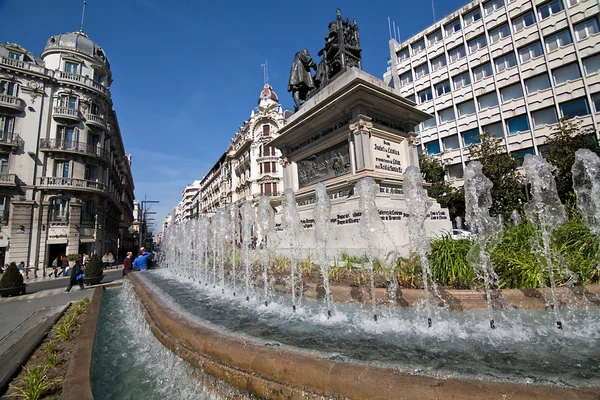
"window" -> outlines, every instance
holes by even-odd
[[[262,136],[269,136],[270,134],[270,125],[266,124],[262,126]]]
[[[555,86],[566,82],[576,80],[580,78],[581,76],[577,63],[572,63],[562,67],[552,70]]]
[[[10,197],[8,196],[0,196],[0,221],[4,224],[8,223],[9,205]]]
[[[435,44],[442,40],[442,34],[441,29],[439,29],[432,33],[427,36],[428,43],[430,46]]]
[[[68,161],[59,161],[58,159],[55,163],[55,177],[69,178],[70,176],[70,162]]]
[[[95,206],[93,200],[85,200],[83,203],[82,208],[81,219],[81,223],[91,223],[95,222],[95,213],[96,215]]]
[[[487,108],[496,106],[500,103],[498,103],[498,99],[495,90],[494,92],[488,93],[484,95],[477,97],[478,105],[480,110],[483,110]]]
[[[540,90],[544,90],[550,88],[550,81],[547,73],[544,73],[525,80],[525,86],[526,90],[529,95],[534,93]]]
[[[448,150],[457,149],[459,148],[459,144],[458,135],[455,134],[444,138],[443,137],[442,142],[444,150]]]
[[[488,77],[492,75],[492,68],[491,63],[488,62],[477,67],[473,68],[473,74],[475,83],[476,82],[484,78]]]
[[[549,36],[544,39],[546,44],[546,51],[549,52],[572,43],[571,35],[568,29],[565,29],[555,34],[550,36]]]
[[[79,65],[75,63],[70,62],[66,61],[68,62],[65,62],[65,71],[68,73],[77,74],[78,72]]]
[[[512,135],[517,133],[526,131],[530,130],[528,119],[526,115],[521,115],[516,117],[512,118],[506,120],[507,127],[509,135]]]
[[[5,94],[11,96],[18,96],[18,84],[14,82],[10,81],[0,81],[0,94]]]
[[[260,173],[262,174],[271,173],[276,173],[276,162],[265,162],[260,165],[261,169]]]
[[[505,103],[511,100],[520,98],[524,97],[522,87],[520,83],[519,83],[504,87],[500,89],[500,94],[502,101],[502,103]]]
[[[505,55],[497,58],[494,61],[496,72],[499,73],[505,70],[513,67],[516,66],[516,59],[515,54],[511,52],[511,53]]]
[[[543,55],[543,51],[542,47],[541,42],[537,41],[529,45],[518,49],[519,58],[522,64],[523,63],[529,60]]]
[[[533,148],[527,148],[525,149],[521,149],[511,153],[512,157],[515,159],[519,162],[519,166],[522,166],[525,156],[529,154],[533,155],[535,152]]]
[[[406,98],[406,99],[411,101],[414,102],[415,102],[416,98],[415,100],[415,96],[416,95],[412,94],[410,95],[404,98]]]
[[[422,123],[424,129],[437,126],[436,125],[436,122],[435,117],[433,117],[426,120]]]
[[[0,158],[0,174],[7,174],[9,171],[9,160],[8,155],[1,155]]]
[[[455,90],[470,84],[470,78],[468,72],[466,72],[452,78],[455,89]]]
[[[446,80],[442,82],[435,85],[435,89],[437,96],[441,96],[444,94],[450,93],[451,90],[449,80]]]
[[[577,41],[580,41],[584,39],[589,36],[599,32],[599,27],[597,18],[592,18],[574,26],[575,36]]]
[[[566,0],[567,7],[571,7],[578,4],[579,2],[579,0]]]
[[[413,72],[409,71],[401,75],[400,76],[400,85],[401,87],[406,85],[412,82],[413,81],[412,77],[412,73]]]
[[[600,70],[600,55],[595,55],[590,57],[582,59],[583,63],[584,69],[586,76],[589,75],[596,73]]]
[[[429,73],[429,69],[428,68],[427,63],[422,64],[422,65],[415,67],[415,78],[418,79],[428,74]]]
[[[50,209],[50,221],[66,221],[68,218],[68,199],[64,198],[55,198],[51,200]]]
[[[90,102],[89,107],[89,113],[93,115],[101,116],[101,113],[102,115],[99,105],[94,102]]]
[[[464,45],[461,45],[457,47],[448,51],[449,59],[450,57],[450,62],[453,62],[466,56],[466,53]]]
[[[496,123],[490,124],[482,127],[482,131],[489,134],[490,136],[498,138],[504,137],[504,132],[503,125],[500,121]]]
[[[558,12],[563,10],[562,0],[554,0],[549,2],[548,2],[538,6],[537,8],[538,12],[538,19],[543,20],[554,14],[558,13]]]
[[[262,153],[261,156],[274,156],[276,155],[275,152],[276,151],[275,147],[267,145],[264,145],[262,149]]]
[[[555,124],[558,120],[556,110],[554,106],[549,107],[545,108],[532,112],[531,117],[532,115],[532,121],[534,128],[538,128],[548,124]]]
[[[85,180],[94,181],[97,179],[96,168],[95,166],[90,165],[86,164],[85,166],[84,173],[84,178]]]
[[[463,164],[455,164],[448,166],[448,174],[450,178],[457,179],[462,179],[464,176],[464,171],[462,165]]]
[[[481,11],[478,5],[477,8],[472,11],[468,13],[463,15],[464,25],[467,26],[471,25],[472,23],[477,21],[481,19]]]
[[[445,109],[438,112],[439,118],[441,123],[447,122],[455,120],[455,115],[453,107],[450,107]]]
[[[478,128],[476,128],[463,132],[462,134],[464,147],[467,147],[471,145],[471,144],[475,144],[480,142],[480,136],[479,138],[480,133]]]
[[[425,50],[425,43],[423,39],[413,43],[411,46],[412,47],[413,55],[416,54],[417,54]]]
[[[508,24],[506,24],[506,23],[494,29],[489,32],[490,38],[491,43],[495,43],[504,38],[510,36],[510,30]]]
[[[57,146],[58,146],[64,149],[68,149],[72,148],[76,139],[76,133],[75,128],[69,127],[59,126],[57,133]]]
[[[528,12],[528,13],[521,15],[517,17],[512,20],[513,30],[515,33],[518,32],[526,27],[528,27],[532,25],[536,22],[533,12]]]
[[[594,105],[594,109],[596,113],[599,113],[600,111],[600,93],[596,93],[592,95],[592,101]]]
[[[561,113],[564,118],[573,118],[577,116],[582,116],[589,115],[590,113],[588,105],[586,99],[582,97],[580,98],[563,103],[561,103],[559,107],[560,107]]]
[[[71,109],[76,109],[77,107],[77,97],[73,96],[61,96],[59,100],[59,103],[60,107],[63,107]]]
[[[397,60],[398,62],[402,62],[409,59],[409,52],[408,48],[404,48],[396,53],[397,55]]]
[[[104,75],[99,72],[96,70],[94,70],[93,73],[93,80],[98,83],[102,84],[104,80]]]
[[[421,104],[432,99],[433,98],[431,89],[426,89],[418,93],[418,96]]]
[[[427,154],[430,155],[439,154],[441,151],[439,142],[436,140],[437,141],[430,142],[425,144],[426,150],[427,150]]]
[[[503,8],[504,4],[504,0],[490,0],[483,4],[484,11],[486,16],[499,9]]]
[[[487,43],[486,39],[484,35],[481,35],[467,42],[468,47],[469,49],[469,53],[471,54],[478,50],[486,47]]]
[[[475,105],[473,100],[469,100],[456,105],[458,106],[457,107],[458,116],[460,117],[475,113]]]
[[[4,139],[11,137],[12,135],[9,136],[5,134],[12,134],[14,131],[14,124],[15,118],[13,117],[4,116],[0,116],[0,134],[3,140]]]
[[[446,59],[444,55],[439,56],[431,60],[431,63],[432,71],[435,71],[445,66],[446,66]]]
[[[451,35],[456,32],[459,32],[461,29],[461,24],[459,19],[457,18],[444,26],[445,33],[447,37]]]
[[[265,183],[260,185],[261,189],[261,195],[276,195],[278,192],[277,187],[277,183]]]
[[[9,51],[8,54],[8,58],[10,59],[17,60],[21,60],[21,54],[15,52]]]

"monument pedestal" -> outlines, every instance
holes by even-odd
[[[323,182],[332,201],[332,230],[329,245],[332,253],[344,251],[357,254],[365,253],[366,242],[359,232],[360,211],[357,197],[354,193],[354,186],[362,177],[371,177],[379,184],[380,192],[375,200],[387,232],[378,241],[382,248],[390,249],[395,248],[403,255],[409,255],[408,232],[406,222],[408,214],[403,195],[403,171],[410,166],[418,166],[417,137],[412,128],[431,116],[415,108],[414,103],[402,97],[382,81],[356,68],[350,68],[345,72],[306,101],[299,110],[289,118],[285,127],[280,130],[280,136],[269,143],[282,151],[281,165],[284,169],[284,188],[292,188],[295,192],[305,232],[314,228],[313,211],[315,199],[314,184]],[[452,229],[448,212],[433,200],[430,216],[425,223],[431,237]],[[314,235],[306,233],[303,247],[314,247]]]

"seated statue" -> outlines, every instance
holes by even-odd
[[[301,102],[306,100],[310,91],[315,89],[315,83],[311,72],[311,68],[316,69],[316,65],[306,48],[296,53],[291,69],[289,78],[288,91],[292,93],[295,104],[296,110],[300,109]]]

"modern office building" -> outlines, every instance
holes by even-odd
[[[126,155],[109,88],[113,78],[105,51],[81,31],[50,36],[40,58],[16,44],[0,45],[0,209],[1,221],[0,240],[1,262],[24,261],[28,267],[44,270],[57,254],[116,252],[130,237],[128,230],[133,221],[134,186],[130,168],[131,157]]]
[[[469,145],[477,142],[479,134],[484,131],[504,139],[508,152],[518,157],[528,154],[538,154],[560,118],[572,119],[586,127],[593,127],[597,136],[600,119],[600,67],[599,2],[595,0],[475,0],[402,43],[390,40],[391,59],[383,79],[390,85],[399,89],[403,96],[416,102],[418,107],[434,116],[415,128],[420,134],[422,150],[430,155],[439,155],[448,168],[448,179],[460,185],[465,164],[469,159]]]

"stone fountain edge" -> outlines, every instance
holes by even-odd
[[[321,399],[327,397],[362,399],[463,399],[500,398],[503,393],[509,398],[530,399],[597,399],[600,388],[571,389],[532,385],[474,380],[442,379],[404,374],[394,370],[364,365],[331,361],[308,354],[279,348],[267,347],[256,341],[246,340],[214,330],[191,321],[173,310],[163,301],[134,273],[127,275],[140,302],[147,322],[156,338],[166,347],[192,365],[217,378],[258,396],[271,399]]]

